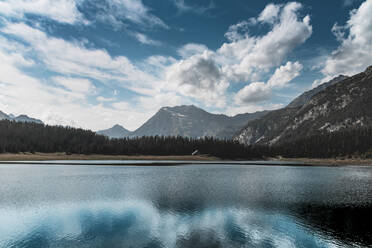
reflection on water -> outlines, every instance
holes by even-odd
[[[105,247],[109,248],[134,247],[295,247],[367,247],[372,245],[372,225],[367,218],[372,209],[372,168],[360,167],[327,168],[321,167],[306,168],[302,167],[222,166],[157,167],[145,168],[141,167],[35,166],[13,166],[0,166],[0,247],[23,247],[27,248],[56,247]]]

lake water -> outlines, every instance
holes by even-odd
[[[151,166],[145,167],[123,166],[55,165],[0,165],[0,247],[23,248],[65,247],[74,248],[165,247],[189,247],[193,248],[206,247],[348,247],[372,247],[372,224],[370,216],[372,212],[372,167],[308,167],[216,164],[185,166]]]

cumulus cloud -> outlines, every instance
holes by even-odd
[[[205,51],[205,53],[194,55],[185,60],[180,61],[167,68],[166,80],[170,83],[170,87],[178,91],[182,94],[187,96],[196,98],[203,101],[208,105],[215,103],[222,107],[225,104],[223,100],[223,95],[229,84],[224,78],[219,66],[215,62],[212,52]]]
[[[256,102],[267,100],[270,98],[271,92],[270,87],[269,89],[268,85],[263,82],[253,82],[242,89],[236,94],[235,99],[236,104],[242,104]]]
[[[241,40],[245,38],[248,38],[248,33],[249,27],[251,24],[250,22],[246,21],[241,21],[240,23],[234,24],[229,27],[227,33],[226,31],[225,36],[229,41],[234,42]]]
[[[332,30],[340,43],[339,47],[335,50],[327,57],[324,68],[323,67],[322,72],[326,78],[322,82],[326,81],[340,74],[351,75],[361,72],[367,67],[372,64],[372,14],[372,0],[367,0],[361,4],[359,8],[351,11],[349,20],[347,22],[345,26],[340,26],[336,23],[333,27]]]
[[[301,65],[298,61],[293,63],[293,62],[288,61],[286,65],[281,66],[275,70],[275,72],[269,80],[268,82],[268,86],[272,87],[276,87],[278,88],[286,86],[286,84],[293,80],[295,78],[300,75],[300,73],[303,68],[302,63]]]
[[[280,5],[270,4],[269,3],[261,13],[257,19],[258,21],[262,22],[273,23],[277,21],[278,16],[280,9]]]
[[[299,62],[287,62],[286,65],[281,66],[275,70],[274,74],[270,78],[267,83],[259,82],[254,82],[246,86],[238,92],[235,96],[235,103],[239,105],[248,103],[264,101],[270,99],[272,90],[275,89],[279,89],[284,87],[291,81],[298,76],[299,76],[301,71],[303,67]]]
[[[54,20],[58,22],[63,23],[73,24],[79,22],[86,22],[81,14],[77,8],[76,1],[72,0],[31,0],[33,1],[25,0],[7,0],[3,1],[0,1],[0,14],[11,17],[23,18],[24,14],[33,14],[46,17]]]
[[[291,2],[284,5],[269,4],[258,16],[257,21],[247,20],[230,26],[225,36],[229,42],[224,44],[215,51],[208,50],[205,46],[194,44],[188,44],[180,49],[180,54],[184,58],[166,69],[166,82],[181,94],[201,100],[208,105],[224,106],[226,91],[230,84],[236,82],[259,82],[261,77],[271,69],[279,66],[293,49],[306,41],[312,35],[312,27],[310,23],[310,18],[307,14],[304,18],[299,18],[299,12],[302,7],[301,3]],[[299,71],[300,63],[289,63],[279,70],[267,87],[265,83],[265,88],[254,84],[245,88],[244,93],[239,93],[240,99],[246,101],[248,93],[260,91],[260,97],[256,100],[266,98],[272,87],[280,87],[292,78],[299,75],[288,75],[288,71]],[[266,34],[259,36],[249,36],[249,28],[253,25],[260,25],[260,23],[270,23],[271,28]],[[284,73],[288,78],[283,78]]]
[[[261,72],[265,72],[272,67],[279,66],[289,53],[295,48],[306,41],[312,35],[312,27],[310,24],[310,18],[308,15],[301,19],[298,17],[298,13],[302,6],[299,2],[291,2],[283,6],[279,5],[279,11],[277,21],[273,23],[272,28],[268,33],[262,36],[252,37],[247,34],[240,39],[234,42],[224,44],[217,52],[227,64],[223,68],[224,73],[235,80],[247,81],[258,76]]]

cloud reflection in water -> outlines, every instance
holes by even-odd
[[[0,210],[0,219],[4,221],[0,222],[0,247],[22,248],[59,247],[90,247],[94,248],[103,247],[111,248],[132,247],[175,247],[179,248],[194,247],[299,247],[346,247],[319,233],[311,230],[301,223],[296,218],[276,212],[265,212],[249,209],[223,208],[207,208],[192,212],[166,211],[160,210],[147,201],[133,201],[120,202],[90,203],[75,205],[62,204],[45,208],[37,208],[25,210]]]

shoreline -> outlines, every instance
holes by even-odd
[[[157,160],[155,161],[164,160],[172,160],[179,161],[183,160],[192,161],[222,161],[219,158],[210,156],[198,155],[193,156],[191,155],[175,155],[169,156],[147,155],[111,155],[93,154],[89,155],[79,154],[74,154],[68,155],[64,153],[9,153],[0,154],[0,161],[39,161],[62,160],[83,160],[81,161],[90,160],[124,160],[122,161],[131,160],[141,160],[145,161],[150,160]]]
[[[318,165],[339,166],[345,166],[349,165],[358,166],[358,165],[363,166],[372,166],[372,159],[352,158],[283,158],[277,159],[279,158],[274,158],[269,160],[274,161],[281,161],[296,162],[308,164]]]
[[[90,165],[115,165],[120,166],[127,165],[146,166],[167,165],[171,166],[178,165],[184,165],[188,164],[193,165],[209,164],[213,163],[218,164],[228,163],[240,165],[264,165],[299,166],[359,166],[372,166],[372,159],[367,159],[353,158],[349,159],[337,158],[315,159],[311,158],[268,158],[261,160],[250,161],[238,160],[225,160],[215,157],[200,155],[166,156],[144,155],[106,155],[94,154],[90,155],[74,154],[68,155],[64,153],[18,153],[14,154],[10,153],[0,154],[0,164],[37,164],[38,161],[41,164],[54,164],[89,165],[83,161],[95,160],[98,161],[106,161],[115,160],[115,162],[102,163],[98,162],[90,163]],[[139,161],[132,164],[128,162],[133,160]],[[46,161],[54,161],[50,163]],[[72,161],[70,162],[62,162],[64,161]]]

